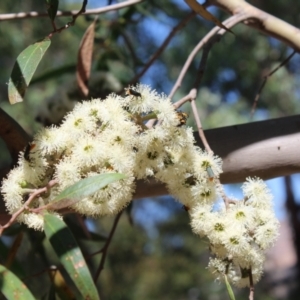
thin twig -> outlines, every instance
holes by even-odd
[[[192,89],[189,93],[189,94],[185,96],[173,104],[175,110],[177,110],[179,108],[185,103],[189,101],[191,101],[192,98],[195,97],[195,91]]]
[[[32,201],[41,194],[47,192],[49,192],[47,191],[59,182],[56,180],[51,180],[45,187],[37,189],[30,195],[28,199],[20,209],[18,210],[12,215],[10,220],[4,225],[0,227],[0,237],[5,229],[12,225],[14,221],[18,218],[18,216],[26,210],[27,210]]]
[[[217,33],[222,35],[225,31],[216,26],[198,43],[188,57],[180,73],[180,74],[169,95],[170,98],[172,98],[181,85],[184,77],[189,67],[197,54],[210,39]],[[250,17],[250,15],[246,14],[237,14],[227,19],[224,23],[224,25],[228,28],[230,28],[244,20]]]
[[[199,136],[206,150],[209,154],[213,154],[213,152],[211,149],[204,133],[200,118],[195,101],[197,92],[196,93],[196,89],[192,89],[193,92],[194,90],[194,97],[190,100],[193,113],[197,126]],[[214,178],[215,183],[220,194],[225,204],[226,210],[229,208],[229,204],[232,203],[232,200],[228,198],[226,194],[223,186],[218,178]]]
[[[196,16],[196,12],[192,12],[189,14],[174,27],[173,28],[162,44],[157,50],[151,57],[140,72],[127,84],[133,84],[137,82],[146,72],[149,68],[154,62],[161,54],[178,31],[182,29],[190,20]]]
[[[214,43],[220,40],[220,34],[212,36],[203,47],[203,51],[196,78],[193,87],[196,95],[196,91],[199,87],[205,71],[206,66],[209,53]],[[203,130],[200,118],[198,112],[195,100],[196,96],[194,98],[191,98],[191,104],[193,112],[196,122],[199,136],[205,148],[208,153],[213,154],[213,152],[210,147]],[[232,200],[228,198],[226,194],[223,186],[218,178],[214,178],[215,183],[220,194],[225,204],[226,210],[229,208],[229,204],[232,203]],[[233,22],[229,22],[228,21],[229,25]],[[222,32],[225,33],[225,31]]]
[[[199,136],[205,148],[208,153],[213,153],[213,152],[210,147],[205,136],[201,122],[198,112],[195,100],[196,98],[197,90],[199,87],[204,74],[208,57],[209,52],[214,43],[218,40],[219,40],[219,37],[213,39],[214,36],[204,45],[202,55],[199,66],[197,74],[195,81],[193,85],[193,89],[191,90],[190,95],[192,92],[193,96],[190,101],[195,120],[197,125]]]
[[[252,107],[250,116],[250,120],[252,120],[257,106],[257,104],[263,89],[268,79],[278,70],[286,64],[287,64],[290,59],[296,54],[296,53],[295,49],[291,54],[274,69],[269,74],[265,75],[263,81],[260,86],[253,102],[253,106]]]
[[[206,150],[209,154],[213,154],[213,152],[210,147],[205,135],[204,132],[198,112],[195,100],[196,99],[197,91],[196,89],[192,89],[190,93],[192,96],[190,100],[193,113],[196,123],[198,129],[198,133],[201,140]],[[229,208],[229,203],[231,203],[231,200],[227,197],[223,186],[218,178],[214,178],[217,188],[225,204],[226,210]]]
[[[219,34],[214,36],[204,45],[201,59],[199,65],[197,75],[192,88],[199,89],[203,76],[205,71],[209,53],[214,43],[218,42],[220,40],[221,36]]]
[[[196,89],[192,89],[193,92],[194,90],[194,97],[192,97],[191,102],[190,100],[193,113],[196,123],[198,131],[199,136],[205,148],[208,153],[213,154],[213,152],[210,147],[205,136],[200,118],[197,108],[195,100],[196,99],[197,91]]]
[[[108,248],[110,244],[115,231],[118,223],[123,211],[120,211],[115,218],[114,222],[109,235],[103,248],[97,252],[93,254],[102,253],[102,255],[100,263],[98,268],[94,276],[94,282],[96,282],[102,270],[103,270],[106,257]]]
[[[87,15],[100,14],[115,10],[118,10],[122,8],[130,6],[143,2],[145,0],[128,0],[130,1],[126,1],[112,5],[101,8],[86,10],[86,12],[82,15]],[[0,21],[5,21],[19,19],[31,18],[44,17],[48,17],[48,14],[43,12],[22,12],[18,13],[6,14],[1,14],[0,17]],[[57,11],[56,17],[67,16],[71,16],[75,15],[79,12],[77,11],[74,10],[70,11]]]
[[[252,269],[250,266],[249,275],[249,279],[250,289],[249,296],[249,300],[254,300],[254,285],[253,280]]]
[[[81,8],[76,14],[72,16],[72,21],[69,22],[65,25],[59,28],[56,28],[56,26],[54,22],[52,22],[53,27],[54,29],[48,36],[50,39],[55,33],[59,33],[64,30],[74,25],[78,16],[86,12],[86,6],[88,2],[88,0],[83,0],[83,3]]]

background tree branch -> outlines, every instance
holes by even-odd
[[[116,10],[143,2],[145,0],[130,0],[119,3],[95,9],[91,9],[84,11],[86,12],[82,15],[89,15],[100,14],[115,10]],[[34,11],[30,12],[24,12],[5,14],[1,14],[0,17],[0,21],[5,21],[19,19],[33,18],[42,17],[48,17],[48,14],[45,12],[39,12]],[[57,11],[56,17],[69,16],[73,16],[77,14],[79,10],[73,10],[71,11]]]
[[[219,7],[233,15],[239,14],[243,14],[251,16],[251,18],[244,21],[246,25],[256,29],[267,35],[275,38],[290,46],[298,52],[300,51],[300,30],[294,26],[274,16],[259,9],[245,1],[241,0],[208,0],[206,5],[213,5]]]

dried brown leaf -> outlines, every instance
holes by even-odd
[[[95,28],[96,20],[94,20],[94,22],[88,27],[83,36],[80,45],[78,54],[77,65],[76,75],[77,79],[77,83],[80,89],[81,93],[85,96],[87,96],[89,92],[88,83],[88,82],[90,75],[92,60],[93,49],[94,43]]]

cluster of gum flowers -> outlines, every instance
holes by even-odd
[[[224,279],[224,274],[236,287],[246,287],[259,281],[263,272],[263,265],[265,258],[265,251],[273,245],[278,236],[279,223],[274,214],[272,203],[272,196],[266,185],[261,179],[255,178],[248,178],[242,187],[244,199],[239,201],[232,200],[226,209],[224,208],[217,211],[213,210],[212,204],[205,205],[199,204],[192,208],[191,213],[191,224],[193,231],[203,237],[208,237],[210,248],[212,255],[209,262],[208,268],[218,280]]]
[[[209,268],[218,279],[225,275],[238,286],[249,285],[249,271],[252,271],[254,283],[261,277],[264,252],[277,239],[278,223],[274,216],[272,209],[271,196],[264,183],[258,179],[248,180],[243,187],[245,200],[232,202],[225,209],[216,210],[214,204],[221,192],[218,178],[221,171],[221,159],[204,151],[195,145],[192,129],[182,125],[183,115],[176,111],[170,100],[165,95],[161,95],[144,85],[138,85],[130,88],[127,97],[111,94],[105,100],[96,99],[80,103],[65,117],[61,126],[42,129],[34,138],[31,149],[20,155],[18,166],[10,172],[7,178],[3,181],[2,192],[9,213],[13,214],[21,208],[28,197],[30,191],[46,186],[52,179],[59,182],[46,193],[40,195],[30,204],[30,208],[37,208],[49,204],[60,192],[84,178],[107,173],[122,173],[127,177],[112,183],[93,194],[73,204],[72,209],[82,214],[93,217],[115,214],[124,208],[132,199],[137,179],[155,178],[165,184],[171,194],[182,203],[190,215],[192,228],[195,233],[208,239],[213,258],[210,259]],[[36,230],[43,230],[43,214],[25,210],[17,220]]]

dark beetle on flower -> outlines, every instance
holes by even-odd
[[[126,96],[131,95],[131,96],[140,97],[142,96],[141,93],[138,92],[132,89],[128,88],[126,89],[125,90],[125,94]]]
[[[30,158],[29,154],[30,156],[30,152],[36,145],[36,144],[29,142],[25,148],[24,155],[24,159],[29,162],[30,162]]]

